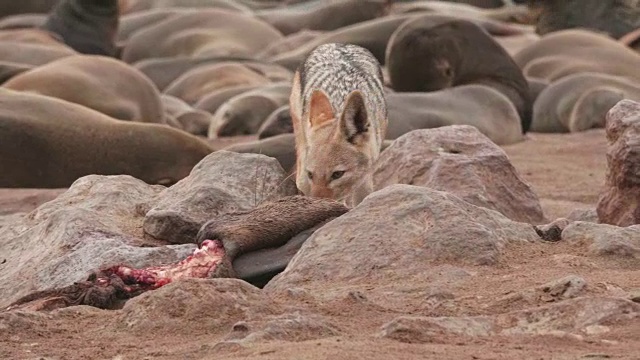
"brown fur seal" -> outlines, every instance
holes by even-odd
[[[48,12],[55,7],[60,0],[31,0],[15,1],[0,1],[0,17],[20,14],[39,13],[43,14]]]
[[[218,64],[228,62],[236,62],[245,63],[255,61],[247,58],[229,57],[215,57],[193,58],[154,58],[140,61],[132,65],[146,75],[155,83],[159,90],[163,91],[173,82],[182,75],[201,66]]]
[[[186,8],[196,10],[215,8],[247,14],[252,14],[252,9],[236,0],[127,0],[127,4],[126,9],[127,13],[131,13],[142,12],[150,10],[179,9]]]
[[[619,42],[635,50],[636,51],[640,51],[640,28],[637,29],[626,34],[619,39]]]
[[[293,127],[291,114],[289,105],[285,105],[278,108],[271,113],[264,122],[258,131],[258,138],[263,139],[282,134],[293,133]]]
[[[12,41],[0,41],[0,61],[11,62],[19,64],[38,66],[69,56],[77,54],[74,50],[63,44],[56,46],[46,45],[40,44],[24,43]]]
[[[561,30],[578,28],[589,29],[606,34],[616,39],[640,27],[640,2],[636,0],[528,0],[527,2],[532,11],[538,14],[536,21],[536,32],[541,35]]]
[[[603,128],[605,124],[605,117],[608,111],[621,100],[626,99],[640,101],[640,85],[636,82],[624,78],[604,74],[583,72],[568,76],[554,82],[541,92],[534,105],[534,114],[532,126],[532,131],[541,132],[575,132],[587,130],[593,128]]]
[[[107,175],[125,174],[133,176],[151,184],[173,184],[189,174],[193,166],[212,151],[211,147],[197,137],[164,125],[118,121],[88,108],[51,97],[0,89],[0,155],[0,167],[2,171],[0,178],[0,187],[15,188],[57,188],[68,187],[80,177],[92,174]]]
[[[14,90],[27,91],[58,98],[93,109],[116,119],[133,121],[163,123],[164,117],[164,111],[159,92],[151,81],[139,71],[125,63],[109,57],[94,55],[74,55],[52,62],[16,76],[5,83],[3,87]]]
[[[220,106],[214,115],[208,133],[208,137],[211,138],[230,136],[256,134],[262,124],[272,112],[281,106],[288,103],[291,92],[291,83],[288,82],[284,83],[277,83],[259,87],[253,90],[235,96]]]
[[[296,157],[294,133],[274,136],[266,139],[235,144],[224,148],[224,150],[242,153],[253,153],[266,155],[277,159],[287,174],[292,173],[295,169]]]
[[[118,56],[119,51],[115,43],[115,37],[118,29],[119,17],[118,0],[61,0],[51,12],[42,28],[46,30],[59,35],[64,41],[68,45],[79,53],[114,57]]]
[[[322,34],[317,39],[310,41],[294,50],[273,56],[260,57],[281,65],[294,71],[302,60],[314,49],[320,45],[330,43],[345,43],[354,44],[365,48],[371,52],[381,64],[385,64],[385,56],[390,37],[397,29],[401,25],[407,21],[425,15],[417,13],[418,14],[403,14],[387,16],[372,20],[366,21]],[[523,28],[488,19],[468,17],[468,20],[476,23],[492,35],[516,35],[526,33]]]
[[[0,61],[0,85],[3,84],[10,79],[17,75],[30,70],[34,68],[34,65],[29,65],[21,64],[10,62]]]
[[[210,113],[200,110],[194,108],[182,100],[178,98],[165,94],[162,94],[161,99],[164,105],[165,112],[170,116],[174,117],[184,131],[194,135],[206,136],[212,117]]]
[[[209,93],[203,97],[196,103],[194,104],[194,108],[209,112],[210,114],[214,114],[220,106],[221,106],[230,99],[236,96],[246,92],[260,87],[260,85],[242,85],[240,86],[236,86],[228,87],[218,90]]]
[[[527,78],[527,79],[529,86],[531,97],[530,97],[533,104],[534,104],[538,97],[540,93],[550,85],[550,82],[544,80],[532,78]]]
[[[188,72],[197,72],[201,68],[205,66],[211,66],[224,63],[235,63],[239,65],[244,66],[275,81],[283,81],[292,78],[292,72],[284,67],[266,62],[234,57],[206,57],[202,58],[177,58],[155,59],[144,60],[134,65],[152,80],[161,91],[164,91],[169,85],[180,77]]]
[[[138,31],[142,30],[148,27],[175,15],[195,11],[195,9],[181,8],[163,8],[157,9],[130,13],[121,17],[118,30],[116,37],[116,42],[122,46],[129,39],[131,35]]]
[[[256,18],[226,10],[209,9],[201,11],[179,14],[159,22],[133,34],[129,39],[122,54],[122,59],[130,64],[144,59],[164,57],[192,57],[235,56],[252,56],[273,42],[281,39],[283,35],[273,27]]]
[[[242,63],[230,62],[224,62],[208,65],[200,66],[186,72],[168,85],[164,92],[182,99],[188,103],[193,104],[199,101],[206,95],[215,91],[230,87],[254,85],[254,86],[270,84],[273,81],[287,81],[291,79],[291,75],[288,71],[281,73],[270,74],[266,73],[257,67]]]
[[[327,32],[322,31],[302,30],[299,32],[289,35],[282,39],[272,43],[255,56],[258,58],[270,58],[286,52],[292,51],[314,40]]]
[[[62,39],[58,36],[50,32],[39,29],[9,29],[7,30],[0,30],[0,41],[9,41],[42,45],[49,45],[55,47],[60,48],[63,43]]]
[[[333,31],[328,32],[296,49],[288,52],[282,53],[272,57],[264,57],[263,59],[270,61],[283,66],[293,71],[295,71],[303,59],[314,49],[320,45],[330,43],[347,43],[357,45],[369,49],[379,62],[384,63],[385,52],[388,40],[391,35],[402,23],[417,15],[395,15],[362,22]]]
[[[386,93],[389,116],[389,125],[386,139],[395,139],[408,132],[417,129],[433,128],[451,125],[472,125],[498,145],[505,145],[519,142],[524,139],[521,122],[517,110],[511,101],[505,95],[491,87],[479,84],[463,85],[427,93]]]
[[[326,31],[335,30],[350,25],[377,18],[386,15],[389,9],[389,0],[340,0],[334,1],[316,0],[306,2],[303,6],[292,5],[287,7],[268,10],[257,11],[255,15],[273,26],[285,35],[296,33],[304,29],[309,30],[319,30]]]
[[[392,89],[401,92],[429,92],[462,85],[479,84],[491,87],[507,96],[516,107],[520,116],[523,132],[527,133],[531,120],[531,103],[528,83],[518,66],[506,51],[497,43],[479,26],[467,20],[452,20],[449,16],[427,15],[406,22],[391,36],[387,52],[387,63]]]
[[[536,42],[517,53],[512,57],[524,72],[525,76],[549,81],[553,81],[569,75],[581,72],[594,72],[626,77],[636,81],[640,81],[640,55],[624,45],[605,35],[595,33],[587,30],[574,29],[554,32],[546,35]]]
[[[46,22],[47,16],[46,14],[23,14],[19,15],[14,15],[5,17],[0,19],[0,29],[5,30],[13,29],[34,28],[39,28]]]
[[[445,1],[424,0],[420,1],[395,1],[391,9],[391,13],[396,14],[415,12],[428,11],[443,15],[460,16],[464,17],[483,18],[511,22],[519,22],[527,20],[529,12],[526,6],[495,6],[491,7],[485,6],[478,6],[468,1]],[[502,2],[497,0],[493,3]]]

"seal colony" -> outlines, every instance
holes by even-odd
[[[0,266],[0,308],[0,343],[15,347],[6,356],[62,357],[49,344],[70,332],[47,330],[74,320],[71,333],[88,337],[95,348],[126,334],[127,342],[87,357],[127,357],[176,357],[162,349],[150,354],[131,346],[132,332],[155,340],[183,324],[189,331],[170,339],[181,350],[206,338],[196,354],[234,352],[235,358],[263,354],[262,339],[305,350],[339,339],[375,341],[383,347],[395,341],[412,342],[397,351],[421,351],[421,343],[444,342],[442,349],[477,336],[501,338],[526,332],[578,335],[596,349],[599,331],[634,319],[640,308],[620,294],[634,288],[638,231],[630,225],[637,221],[636,183],[637,119],[640,109],[640,63],[637,0],[574,1],[200,0],[62,0],[39,3],[27,0],[0,6],[0,188]],[[574,276],[546,286],[548,276],[566,271],[567,264],[580,267],[586,279],[610,278],[617,288],[597,291]],[[606,200],[594,211],[606,165]],[[18,196],[35,195],[9,207],[2,192]],[[68,346],[84,356],[94,347]],[[23,316],[31,311],[50,312],[45,316]],[[609,331],[605,336],[619,336],[633,331]],[[552,215],[566,217],[546,227]],[[465,315],[483,313],[482,321]],[[89,335],[83,333],[86,322],[91,321]]]

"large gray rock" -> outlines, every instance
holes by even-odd
[[[196,246],[190,245],[149,247],[143,237],[142,224],[144,214],[165,187],[151,186],[130,176],[99,176],[93,175],[80,178],[65,192],[54,200],[44,204],[26,216],[0,227],[0,305],[1,309],[26,294],[36,291],[67,286],[77,281],[85,280],[88,274],[104,266],[125,264],[135,267],[143,267],[179,261],[189,255]]]
[[[518,174],[504,151],[474,127],[466,125],[456,125],[432,129],[414,130],[396,139],[381,155],[374,171],[374,189],[381,189],[393,184],[406,184],[426,187],[453,193],[469,203],[498,211],[512,220],[537,224],[546,222],[538,198],[531,188]]]
[[[495,211],[475,206],[449,193],[416,186],[402,185],[392,185],[370,195],[357,207],[319,229],[307,240],[282,273],[276,276],[265,288],[269,293],[290,293],[296,289],[302,289],[319,296],[332,298],[343,296],[342,291],[351,291],[363,285],[378,294],[395,292],[393,298],[403,303],[412,291],[401,287],[406,286],[421,286],[423,291],[426,284],[432,285],[445,276],[453,282],[470,276],[463,270],[451,267],[445,268],[442,264],[496,264],[506,243],[532,242],[539,239],[531,225],[512,221]]]
[[[562,240],[576,246],[582,245],[588,248],[590,254],[595,255],[610,255],[635,258],[640,260],[640,225],[636,225],[627,227],[621,227],[604,224],[599,224],[588,222],[573,222],[564,228],[561,235]]]
[[[597,206],[598,217],[601,223],[623,226],[627,226],[640,223],[640,103],[629,100],[621,100],[607,113],[606,122],[606,129],[608,144],[606,185],[604,193],[602,193]]]
[[[195,237],[202,224],[220,214],[249,210],[266,201],[297,194],[295,183],[289,178],[276,159],[264,155],[254,154],[244,154],[227,151],[218,151],[209,155],[194,167],[189,176],[180,181],[160,194],[159,201],[146,215],[144,222],[144,231],[153,237],[175,243],[189,243],[195,241]]]

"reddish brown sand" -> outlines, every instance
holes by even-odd
[[[588,285],[584,295],[610,295],[618,289],[625,293],[640,289],[640,263],[634,260],[586,257],[583,251],[560,242],[509,246],[497,266],[485,267],[467,266],[465,270],[476,273],[476,280],[456,289],[455,298],[444,307],[425,302],[424,308],[404,308],[402,313],[380,306],[367,305],[366,301],[301,302],[289,305],[323,316],[342,331],[342,335],[317,340],[299,341],[263,341],[241,345],[215,345],[229,333],[229,327],[204,329],[193,322],[184,321],[177,327],[132,334],[113,312],[84,308],[68,309],[50,319],[24,315],[23,320],[13,322],[11,331],[4,331],[0,320],[0,359],[369,359],[483,359],[552,359],[556,360],[583,359],[640,359],[640,321],[616,324],[603,336],[529,336],[466,338],[449,335],[434,335],[432,341],[426,344],[408,344],[377,337],[383,324],[403,314],[423,316],[451,316],[490,315],[545,305],[550,299],[511,301],[500,300],[507,296],[573,274],[583,277]],[[558,135],[531,134],[528,141],[505,148],[518,170],[539,195],[548,218],[564,216],[574,209],[595,206],[606,168],[604,131],[597,130],[578,134]],[[0,191],[0,205],[17,193],[26,198],[23,210],[33,206],[33,197],[26,196],[32,191],[23,192],[13,191]],[[278,303],[285,299],[273,299]]]

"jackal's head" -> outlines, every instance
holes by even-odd
[[[346,98],[344,107],[338,117],[335,113],[327,96],[322,90],[315,90],[311,96],[308,109],[309,141],[306,151],[306,162],[299,171],[303,171],[308,181],[309,187],[306,194],[316,197],[331,198],[340,201],[344,201],[365,182],[369,179],[369,172],[375,156],[371,151],[372,119],[368,113],[362,93],[356,90],[350,93]]]

